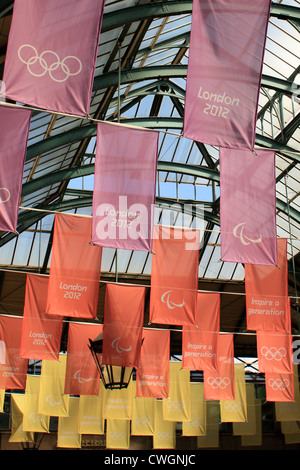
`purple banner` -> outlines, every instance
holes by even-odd
[[[92,90],[97,52],[104,5],[104,0],[15,0],[4,70],[2,92],[7,98],[30,105],[62,113],[76,114],[83,115],[88,114]]]
[[[97,143],[95,165],[95,173],[93,199],[92,230],[92,243],[99,246],[144,251],[151,251],[153,239],[153,210],[155,205],[158,139],[158,133],[146,130],[137,129],[115,124],[99,123],[97,131]]]
[[[221,257],[223,261],[236,262],[264,265],[278,265],[277,242],[276,213],[276,189],[275,166],[275,152],[266,150],[257,151],[254,155],[251,150],[224,149],[220,148],[220,214],[221,236]]]
[[[194,0],[193,5],[191,34],[186,91],[184,121],[184,136],[207,144],[232,148],[253,148],[255,140],[256,117],[264,50],[271,0],[254,0],[250,2],[245,2],[238,0]]]

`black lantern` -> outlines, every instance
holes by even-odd
[[[89,338],[89,347],[103,383],[106,389],[123,389],[128,387],[133,372],[133,368],[110,365],[106,365],[102,364],[103,333],[103,332],[93,341]]]

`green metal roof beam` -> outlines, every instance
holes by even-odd
[[[62,182],[62,181],[90,175],[94,173],[94,164],[90,164],[79,167],[70,168],[51,173],[23,184],[22,191],[22,197],[26,196],[46,187],[56,183]],[[172,172],[186,174],[186,175],[211,179],[218,182],[219,180],[219,173],[215,170],[210,169],[206,167],[202,167],[178,163],[158,162],[157,170],[160,171]]]
[[[162,94],[169,97],[173,96],[179,98],[185,98],[185,93],[183,89],[169,80],[167,79],[162,79],[154,82],[150,84],[143,86],[134,89],[127,94],[120,95],[121,104],[124,100],[128,101],[132,98],[138,97],[142,98],[151,94]],[[118,103],[118,98],[113,98],[110,103],[110,107],[115,107]],[[161,91],[161,86],[168,87],[169,91]],[[124,105],[121,110],[122,112],[124,109]],[[177,94],[173,93],[175,90]]]
[[[159,50],[163,49],[176,48],[181,48],[185,47],[186,48],[190,46],[180,42],[181,41],[189,42],[190,38],[190,32],[186,33],[180,34],[165,40],[160,41],[156,43],[151,47],[149,47],[143,48],[138,51],[136,55],[136,59],[140,58],[153,52]]]
[[[122,71],[120,75],[120,80],[122,84],[136,82],[146,80],[148,81],[152,79],[155,80],[163,78],[186,78],[187,72],[187,65],[165,65],[163,66],[152,66]],[[291,95],[300,90],[300,86],[296,86],[291,82],[266,75],[262,75],[261,86],[264,87],[269,88]],[[119,76],[118,72],[111,72],[94,78],[93,90],[95,91],[109,87],[118,85],[119,80]]]
[[[257,118],[260,119],[268,109],[272,106],[276,99],[278,99],[281,91],[276,91],[276,92],[271,98],[261,109],[258,113],[258,114]],[[294,82],[295,78],[296,78],[300,71],[300,67],[299,65],[287,79],[287,81],[289,84]],[[297,86],[293,85],[292,84],[292,89],[293,87],[295,93],[297,93]]]
[[[75,178],[81,176],[86,176],[94,173],[94,164],[83,166],[83,167],[64,170],[36,179],[24,184],[22,190],[22,195],[31,194],[49,185],[68,179]],[[208,179],[218,183],[220,180],[220,176],[218,171],[204,167],[200,167],[195,165],[191,165],[172,162],[159,161],[157,167],[158,171],[183,174],[185,175]],[[276,200],[277,209],[291,216],[296,222],[300,223],[300,213],[279,199]],[[19,219],[22,220],[23,214],[20,214]],[[48,206],[48,210],[50,210],[52,206]]]
[[[44,153],[49,152],[61,146],[69,144],[83,139],[87,137],[92,137],[97,135],[97,125],[94,123],[87,126],[80,127],[46,139],[38,143],[32,145],[27,148],[26,160],[29,160]],[[124,125],[128,124],[145,128],[156,129],[163,129],[182,130],[183,123],[182,118],[161,118],[163,117],[155,118],[147,117],[145,118],[137,118],[127,119],[124,121]],[[286,157],[294,160],[300,162],[300,155],[296,153],[295,149],[289,147],[273,140],[257,134],[256,137],[256,143],[257,145],[278,151]]]
[[[23,184],[21,193],[22,197],[26,196],[46,187],[56,183],[62,182],[62,181],[90,175],[94,173],[94,164],[89,164],[78,167],[74,167],[47,174],[39,178],[34,179],[29,182]]]
[[[137,5],[133,7],[123,8],[119,8],[118,10],[104,14],[102,24],[102,32],[104,32],[121,27],[126,24],[153,18],[162,18],[167,16],[192,14],[192,0],[187,0],[185,1],[167,1]],[[300,22],[300,12],[299,8],[287,5],[272,3],[271,8],[270,15],[281,19]]]
[[[126,8],[118,8],[118,10],[108,13],[104,13],[102,23],[101,31],[104,32],[120,27],[127,23],[138,21],[149,18],[155,18],[175,15],[192,14],[192,0],[187,0],[185,1],[168,1],[138,5]],[[270,15],[283,19],[298,22],[300,21],[300,16],[299,9],[296,7],[272,3],[271,8]],[[2,0],[0,17],[6,14],[8,10],[12,10],[13,6],[13,2],[10,0]]]
[[[18,224],[17,231],[20,234],[30,228],[34,224],[48,215],[49,215],[49,211],[58,212],[63,212],[85,207],[90,207],[92,204],[92,197],[80,197],[80,198],[54,203],[46,207],[40,206],[39,212],[28,211],[21,213],[23,217],[19,217],[19,219],[24,219]],[[176,206],[181,208],[186,205],[186,201],[166,199],[167,198],[156,198],[156,203],[159,205],[163,205],[168,207],[172,206],[175,210]],[[204,220],[211,221],[216,224],[219,224],[219,217],[208,211],[204,211]],[[4,246],[7,243],[14,239],[18,235],[15,233],[10,232],[0,240],[0,247]],[[198,214],[195,209],[191,208],[190,215],[197,216]],[[187,209],[185,213],[189,213]]]

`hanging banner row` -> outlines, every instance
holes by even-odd
[[[197,141],[226,148],[254,148],[256,119],[267,30],[271,4],[271,0],[254,0],[246,7],[237,0],[232,0],[228,3],[218,0],[209,3],[198,0],[193,2],[184,119],[184,136]],[[83,0],[79,3],[75,0],[62,0],[54,10],[51,0],[28,0],[25,5],[22,0],[15,0],[4,69],[2,94],[11,100],[55,112],[87,116],[89,111],[98,50],[101,46],[101,29],[105,0]],[[78,31],[86,31],[84,42],[78,39]]]
[[[104,337],[102,364],[110,364],[115,368],[121,365],[125,367],[136,367],[136,396],[150,398],[165,398],[169,396],[170,330],[140,329],[143,343],[134,349],[138,337],[136,327],[128,326],[126,334],[127,343],[123,340],[125,336]],[[208,342],[213,338],[213,343],[195,343],[195,331],[191,333],[187,327],[183,327],[182,352],[182,369],[189,371],[203,371],[203,377],[205,398],[213,400],[235,400],[237,391],[235,387],[234,352],[233,334],[208,333]],[[1,355],[0,374],[0,388],[7,390],[24,389],[26,385],[26,377],[29,359],[33,356],[31,352],[32,344],[42,346],[38,350],[44,350],[60,338],[58,333],[61,329],[62,321],[52,321],[53,338],[50,334],[37,334],[33,328],[29,331],[29,354],[26,345],[22,318],[5,316],[0,316]],[[258,331],[257,338],[258,371],[265,374],[267,396],[270,401],[293,401],[294,393],[293,366],[293,348],[291,335],[287,333]],[[102,325],[91,324],[69,323],[66,376],[64,380],[64,393],[74,395],[94,395],[99,393],[100,377],[89,348],[89,339],[97,336],[104,330]],[[55,357],[45,354],[43,360],[55,364],[59,359],[59,352]],[[202,331],[200,338],[206,340],[206,334]]]
[[[102,253],[102,248],[94,246],[90,243],[90,237],[92,222],[91,218],[65,214],[56,214],[55,220],[50,273],[44,280],[36,281],[44,284],[44,305],[35,309],[49,315],[77,318],[95,319],[97,312]],[[198,271],[200,240],[200,234],[198,230],[174,227],[154,226],[155,237],[151,257],[151,279],[149,319],[151,323],[173,325],[198,325],[197,306],[200,298],[198,290]],[[245,264],[245,285],[247,316],[247,326],[249,330],[258,330],[291,331],[290,306],[288,294],[287,239],[277,239],[278,266]],[[126,300],[135,286],[116,284],[117,294],[112,302],[117,303],[117,296],[124,297],[121,311],[124,316],[127,306],[132,304]],[[136,300],[131,301],[143,314],[143,305],[146,288],[137,286]],[[209,306],[199,304],[198,310],[205,310]],[[107,286],[107,291],[112,290],[113,286]],[[219,331],[214,326],[210,331]]]
[[[109,123],[98,123],[92,211],[92,222],[89,235],[89,241],[93,246],[142,251],[152,251],[154,240],[160,235],[156,233],[154,224],[158,145],[158,133]],[[278,265],[276,225],[276,197],[275,152],[262,150],[255,154],[248,150],[220,149],[220,199],[221,255],[223,261],[265,265]],[[0,121],[4,134],[0,142],[0,179],[1,189],[0,230],[16,232],[18,215],[31,113],[27,110],[0,107]],[[186,246],[186,252],[197,248],[192,239]],[[169,233],[163,233],[163,237],[170,237]]]
[[[272,265],[277,265],[275,174],[275,154],[270,150],[254,152],[256,117],[267,28],[271,4],[270,0],[255,0],[245,8],[236,0],[227,5],[219,0],[209,4],[198,0],[193,2],[191,35],[184,120],[184,137],[220,147],[222,257],[224,261]],[[97,57],[105,1],[91,0],[64,0],[53,10],[51,0],[31,0],[25,3],[15,0],[4,70],[2,93],[10,100],[56,112],[84,116],[88,115]],[[153,215],[155,203],[158,148],[158,133],[113,123],[98,123],[93,200],[93,221],[91,231],[91,243],[105,247],[152,251],[153,238]],[[3,152],[6,168],[1,174],[1,230],[15,232],[31,111],[23,109],[8,109],[2,106],[0,116],[1,128],[3,132]],[[7,159],[6,142],[15,142],[12,158]],[[89,27],[84,41],[78,41],[78,30],[86,30],[86,23]],[[57,26],[56,17],[61,20]]]
[[[255,383],[246,383],[244,365],[235,363],[235,386],[237,391],[235,400],[223,400],[217,401],[205,399],[205,384],[190,382],[189,372],[183,369],[180,362],[170,362],[170,390],[169,397],[158,400],[154,398],[136,397],[135,392],[135,382],[131,382],[127,389],[109,391],[101,387],[99,394],[91,396],[83,395],[77,397],[66,395],[63,391],[66,366],[66,356],[61,356],[59,362],[43,361],[41,376],[28,374],[25,393],[15,393],[11,394],[12,428],[10,442],[23,442],[27,440],[33,440],[35,432],[44,433],[49,432],[50,416],[58,416],[58,447],[80,447],[82,434],[106,435],[106,444],[108,448],[118,446],[125,449],[129,444],[130,436],[153,436],[153,447],[176,447],[176,423],[182,423],[182,436],[200,436],[199,446],[205,445],[212,436],[218,439],[220,423],[232,423],[234,435],[255,437],[261,428],[260,400],[256,398]],[[299,421],[300,404],[299,385],[296,379],[298,375],[295,368],[295,393],[293,402],[275,402],[276,419],[286,426]],[[3,393],[0,405],[4,398]]]
[[[253,148],[255,141],[255,126],[266,36],[271,4],[271,0],[253,0],[250,5],[244,6],[237,0],[232,0],[227,4],[220,0],[208,3],[196,0],[193,4],[184,119],[184,135],[192,139],[212,145],[235,148]],[[9,99],[29,105],[62,113],[76,114],[86,116],[89,112],[99,42],[104,8],[104,0],[82,0],[79,5],[76,0],[61,1],[54,11],[51,0],[31,0],[25,4],[20,0],[15,0],[4,70],[2,93]],[[84,42],[78,39],[78,31],[87,30]],[[61,18],[58,25],[56,18]]]

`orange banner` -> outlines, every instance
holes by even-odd
[[[271,373],[265,373],[265,379],[266,397],[268,402],[294,402],[294,373],[289,374]]]
[[[71,395],[97,395],[99,391],[100,376],[88,345],[89,345],[89,339],[93,340],[101,333],[103,328],[102,325],[90,324],[70,323],[68,333],[67,356],[65,386],[64,393]]]
[[[6,356],[5,357],[5,364],[0,364],[0,389],[25,389],[28,364],[28,359],[21,358],[19,354],[22,330],[22,317],[0,316],[0,339],[5,345]]]
[[[45,314],[49,277],[28,274],[26,280],[26,285],[24,306],[22,328],[22,333],[20,351],[20,357],[31,359],[36,359],[57,360],[59,356],[63,322],[63,317],[56,317]]]
[[[137,286],[112,284],[107,284],[106,288],[105,299],[103,334],[103,356],[102,360],[103,364],[127,367],[134,367],[139,366],[142,342],[142,331],[144,315],[145,297],[145,288]]]
[[[278,239],[278,267],[274,266],[253,265],[245,264],[245,280],[247,327],[250,330],[291,331],[291,323],[290,308],[288,296],[288,279],[287,256],[287,239]]]
[[[257,347],[258,367],[260,372],[267,373],[281,373],[286,374],[293,373],[292,341],[291,335],[286,333],[277,332],[257,331],[256,338],[257,336]]]
[[[63,214],[56,214],[55,221],[51,264],[50,269],[49,283],[47,303],[47,314],[85,318],[95,318],[97,309],[101,264],[102,248],[90,245],[92,219],[90,218]]]
[[[220,334],[219,341],[219,371],[211,370],[204,371],[204,395],[206,400],[235,400],[235,388],[234,365],[234,351],[233,334]]]
[[[220,294],[208,293],[198,293],[197,298],[197,311],[196,326],[183,326],[182,333],[182,364],[183,368],[193,370],[200,370],[213,369],[218,370],[219,361],[218,358],[218,352],[220,325]]]
[[[289,402],[275,402],[275,411],[276,421],[285,422],[292,421],[290,422],[300,421],[300,394],[299,385],[298,368],[298,364],[294,364],[293,370],[294,380],[294,400]]]
[[[166,398],[169,394],[169,383],[170,349],[170,331],[166,330],[159,330],[143,329],[143,344],[141,352],[141,358],[139,367],[136,370],[136,397],[155,398]]]
[[[192,229],[186,229],[179,227],[171,227],[155,226],[154,233],[153,249],[151,273],[150,309],[149,316],[151,323],[156,323],[172,325],[194,325],[196,320],[197,293],[198,285],[198,272],[200,232]]]

